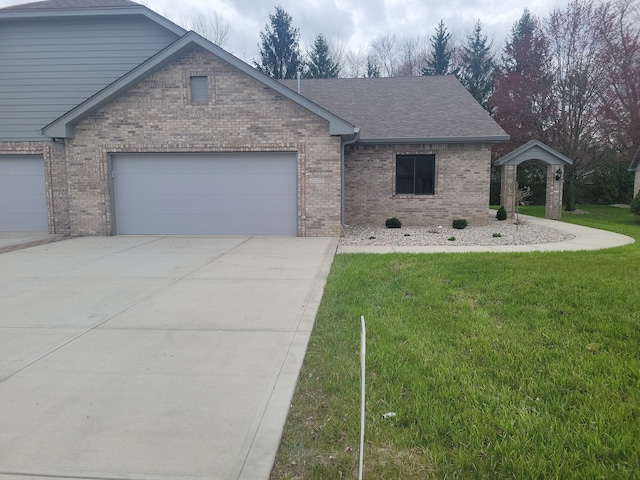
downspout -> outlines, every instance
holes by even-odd
[[[360,128],[355,126],[353,135],[351,139],[341,141],[341,224],[343,228],[347,226],[345,223],[345,146],[353,144],[358,141],[360,133]]]

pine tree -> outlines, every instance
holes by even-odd
[[[443,21],[441,19],[435,33],[430,40],[431,49],[427,63],[427,65],[422,71],[422,75],[445,75],[450,73],[450,62],[452,53],[449,44],[451,34],[447,32],[447,31]]]
[[[482,106],[486,108],[487,101],[491,94],[493,89],[493,77],[495,69],[495,62],[491,50],[491,45],[488,41],[487,36],[482,33],[482,23],[478,20],[475,25],[473,32],[467,38],[467,44],[462,47],[461,62],[460,68],[458,72],[458,77],[463,84],[471,94]]]
[[[306,64],[307,68],[304,76],[307,78],[338,78],[340,71],[340,66],[332,59],[329,44],[322,34],[319,34],[316,38],[309,54],[309,60]]]
[[[302,61],[299,46],[299,30],[292,27],[292,17],[281,7],[277,5],[275,15],[269,15],[270,23],[265,26],[265,31],[260,34],[261,39],[260,50],[260,62],[254,60],[255,67],[261,72],[276,79],[288,79],[295,78],[302,65]]]
[[[372,55],[367,56],[367,61],[365,77],[368,78],[376,78],[380,77],[380,69]]]

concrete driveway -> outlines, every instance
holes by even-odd
[[[96,479],[268,479],[324,285],[337,245],[336,239],[281,237],[200,237],[124,236],[75,238],[0,255],[0,478],[21,480],[46,477]]]

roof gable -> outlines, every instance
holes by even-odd
[[[518,165],[528,160],[541,160],[548,164],[565,164],[569,165],[573,164],[573,160],[570,159],[538,140],[531,140],[525,144],[496,161],[495,165]]]
[[[481,106],[475,100],[454,76],[422,76],[418,77],[401,77],[300,80],[300,94],[360,128],[359,143],[390,143],[493,142],[506,141],[509,137]],[[297,91],[297,80],[286,80],[281,83]]]
[[[0,141],[43,141],[40,129],[86,100],[174,42],[186,33],[183,29],[144,7],[128,0],[51,0],[44,2],[36,2],[0,10]]]
[[[354,126],[336,115],[322,108],[253,68],[194,32],[189,32],[168,47],[140,65],[95,95],[43,128],[41,132],[44,136],[54,138],[72,138],[74,134],[74,128],[76,124],[103,106],[111,102],[125,91],[164,67],[181,56],[194,46],[199,46],[275,91],[329,122],[330,135],[354,135],[357,131]]]

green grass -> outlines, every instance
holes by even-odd
[[[368,329],[365,479],[602,479],[640,479],[640,222],[625,209],[590,205],[585,215],[563,215],[565,221],[617,231],[637,238],[634,245],[600,251],[506,254],[338,255],[332,266],[271,479],[314,479],[357,478],[359,427],[359,318],[364,314]],[[386,412],[395,412],[397,416],[383,419]]]

